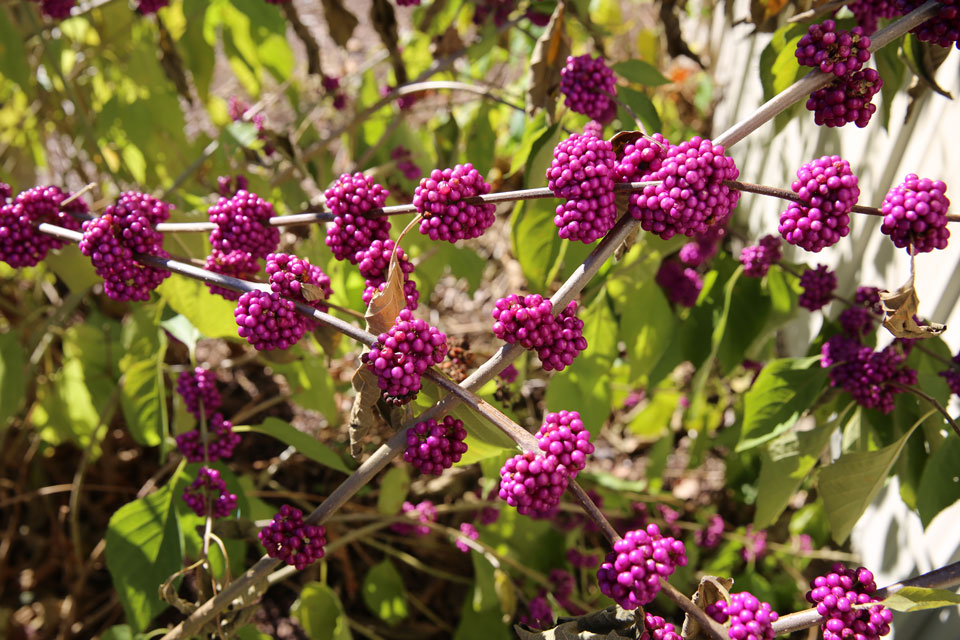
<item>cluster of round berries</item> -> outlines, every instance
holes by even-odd
[[[836,274],[828,269],[825,265],[819,264],[816,269],[807,269],[800,278],[800,285],[803,290],[798,299],[798,305],[813,312],[820,309],[830,302],[833,292],[837,286],[837,279]]]
[[[397,6],[418,6],[421,4],[421,0],[396,0]]]
[[[892,18],[900,15],[897,0],[856,0],[846,6],[853,13],[859,25],[863,30],[866,35],[872,35],[877,29],[879,18]]]
[[[418,231],[434,240],[444,240],[452,243],[462,239],[472,239],[481,236],[495,221],[495,205],[490,203],[468,204],[463,200],[490,193],[490,186],[470,163],[441,170],[435,168],[429,175],[421,180],[414,193],[413,204],[422,218]]]
[[[955,45],[960,48],[960,10],[957,0],[941,0],[937,16],[926,21],[913,30],[919,40],[933,43],[946,48]],[[916,0],[896,0],[900,13],[906,13],[920,7],[924,2]]]
[[[851,336],[860,337],[872,333],[875,327],[875,316],[869,309],[862,307],[851,307],[843,310],[839,317],[840,324],[844,332]]]
[[[698,267],[705,263],[715,256],[719,248],[720,242],[727,233],[727,229],[722,226],[716,225],[709,228],[706,234],[699,234],[694,237],[693,241],[686,244],[681,248],[678,254],[679,260],[685,265],[692,268]]]
[[[644,617],[644,622],[645,634],[641,636],[641,639],[648,638],[651,640],[682,640],[682,636],[678,633],[674,624],[667,622],[664,618],[645,612]]]
[[[611,143],[591,134],[574,134],[554,147],[552,164],[546,171],[549,189],[556,197],[564,199],[564,203],[556,207],[554,221],[560,238],[579,241],[589,244],[604,236],[616,223],[617,213],[614,193],[616,156]]]
[[[214,249],[206,258],[204,268],[208,270],[221,275],[245,280],[249,280],[260,271],[260,265],[257,258],[244,250],[236,250],[224,253]],[[219,295],[227,300],[233,301],[238,300],[241,294],[234,290],[208,282],[206,284],[212,294]]]
[[[422,537],[430,534],[430,528],[426,523],[435,522],[437,518],[437,513],[435,505],[430,500],[425,500],[415,505],[408,501],[404,501],[401,508],[401,512],[408,518],[417,520],[420,524],[413,524],[402,522],[398,522],[391,525],[391,530],[401,535],[416,535]]]
[[[329,309],[323,302],[332,295],[331,281],[321,268],[311,264],[309,260],[282,253],[272,253],[266,256],[266,271],[272,291],[286,298],[305,303],[323,313]],[[302,318],[308,327],[314,327],[317,323],[314,319]]]
[[[663,290],[669,300],[673,303],[681,306],[694,307],[703,285],[703,279],[694,269],[687,267],[672,259],[667,259],[662,261],[655,278],[657,283]]]
[[[877,108],[872,102],[873,96],[880,91],[883,82],[876,70],[868,68],[836,79],[829,85],[813,92],[806,103],[806,108],[814,113],[816,124],[831,127],[839,127],[851,122],[862,128],[866,126]]]
[[[494,320],[493,331],[498,338],[512,344],[517,343],[527,349],[536,350],[544,370],[561,370],[570,364],[580,352],[586,349],[587,344],[582,335],[583,323],[576,315],[579,305],[572,300],[559,315],[554,318],[552,301],[543,299],[539,294],[531,294],[522,298],[514,293],[497,301],[491,314]]]
[[[247,190],[249,185],[247,178],[241,174],[232,177],[227,175],[217,177],[218,192],[221,197],[229,198],[236,194],[239,190]]]
[[[953,394],[960,395],[960,352],[952,358],[953,366],[939,373],[939,375],[945,378],[950,389]]]
[[[863,306],[875,315],[881,315],[883,311],[878,287],[860,286],[855,293],[855,300],[856,304]]]
[[[619,154],[615,168],[616,182],[627,182],[645,180],[647,176],[659,170],[670,146],[670,142],[658,132],[650,136],[645,135],[626,145]]]
[[[383,291],[388,273],[391,256],[395,250],[398,265],[402,274],[404,294],[407,308],[412,311],[417,308],[420,295],[415,283],[408,275],[413,272],[414,267],[402,248],[396,246],[393,240],[374,240],[368,248],[357,253],[355,259],[361,273],[365,279],[365,288],[362,299],[368,306],[376,291]]]
[[[571,472],[571,478],[584,468],[586,463],[586,457],[594,452],[594,446],[590,441],[590,432],[586,430],[578,412],[563,410],[555,413],[547,413],[541,426],[536,435],[539,447],[549,456],[556,456],[556,460]]]
[[[179,450],[189,462],[199,462],[223,460],[231,458],[235,449],[242,439],[240,434],[233,432],[231,422],[227,420],[219,413],[215,413],[210,417],[207,427],[208,434],[206,458],[204,454],[202,434],[198,428],[181,434],[176,437],[177,446]]]
[[[824,640],[840,640],[848,638],[867,640],[876,640],[880,637],[889,633],[892,614],[889,609],[880,604],[867,608],[859,608],[855,605],[862,605],[878,601],[871,595],[876,589],[876,584],[870,571],[862,567],[852,571],[839,563],[835,563],[830,573],[815,578],[811,583],[811,590],[806,595],[807,600],[816,607],[818,613],[828,619],[820,625]]]
[[[75,0],[35,0],[40,4],[41,12],[45,15],[53,19],[62,20],[69,17],[72,9],[75,4]]]
[[[614,73],[606,64],[602,57],[592,58],[588,53],[577,57],[568,56],[565,65],[561,71],[561,82],[560,91],[564,94],[566,106],[575,112],[583,114],[601,123],[607,123],[613,119],[617,111],[615,96],[617,91]]]
[[[859,70],[870,57],[870,39],[865,35],[861,27],[856,27],[849,31],[837,31],[835,21],[828,19],[822,23],[810,25],[808,32],[798,42],[795,54],[799,64],[820,69],[822,71],[840,77]]]
[[[684,543],[672,537],[662,537],[657,524],[649,524],[646,528],[630,531],[623,538],[614,544],[614,551],[608,553],[598,572],[598,581],[602,593],[613,599],[625,609],[632,610],[652,602],[661,588],[660,579],[671,576],[677,567],[688,564]]]
[[[222,197],[208,209],[209,220],[217,226],[210,234],[212,249],[205,262],[205,268],[219,274],[243,279],[247,279],[260,271],[259,261],[276,249],[280,238],[279,230],[268,223],[274,212],[273,206],[254,193],[239,188],[231,197]],[[238,292],[208,283],[210,291],[229,300],[236,300],[241,296]]]
[[[885,196],[881,209],[884,216],[881,231],[890,236],[895,245],[900,248],[906,248],[914,254],[946,248],[950,233],[947,227],[947,214],[950,203],[945,195],[946,185],[943,181],[935,181],[925,178],[920,178],[915,174],[908,174],[904,182],[890,190]]]
[[[867,408],[878,409],[884,413],[889,413],[894,409],[895,395],[902,392],[900,385],[917,384],[917,371],[904,366],[906,358],[896,343],[878,351],[862,344],[857,337],[838,334],[829,339],[821,348],[821,367],[833,367],[829,373],[831,386],[842,388],[848,392],[858,404]]]
[[[169,5],[169,0],[139,0],[137,9],[140,14],[145,15],[155,13],[160,9]]]
[[[417,423],[407,431],[407,447],[404,453],[404,460],[410,463],[422,473],[432,475],[440,475],[444,469],[450,468],[454,463],[458,462],[467,450],[467,446],[464,441],[467,435],[462,421],[446,415],[440,423],[434,419]]]
[[[155,229],[155,225],[168,219],[172,206],[147,194],[135,192],[125,192],[96,219],[84,221],[82,226],[83,236],[79,244],[80,252],[89,257],[98,275],[104,279],[104,291],[111,299],[122,300],[148,301],[151,291],[170,275],[169,271],[143,265],[134,260],[134,254],[149,254],[162,257],[169,256],[162,248],[163,240],[162,234]]]
[[[821,157],[805,164],[797,172],[797,180],[792,183],[792,189],[801,199],[803,203],[791,202],[785,212],[780,215],[779,231],[785,240],[808,251],[817,252],[836,243],[849,234],[849,215],[860,194],[857,177],[853,174],[848,161],[835,155]]]
[[[763,602],[748,592],[730,593],[730,601],[721,600],[706,606],[705,613],[719,623],[724,624],[730,621],[728,632],[729,637],[733,640],[773,640],[775,633],[772,625],[779,617],[769,603]]]
[[[694,540],[697,546],[702,548],[711,549],[716,548],[722,540],[723,533],[725,528],[725,523],[721,515],[715,514],[709,519],[705,528],[694,532]]]
[[[782,259],[781,242],[780,238],[772,235],[762,237],[758,245],[746,246],[742,250],[738,260],[744,265],[744,274],[749,277],[765,277],[771,265],[778,263]]]
[[[210,515],[214,518],[225,517],[237,507],[237,495],[228,492],[224,481],[217,470],[201,467],[196,478],[185,490],[182,497],[187,504],[198,516],[203,517],[207,515],[208,503],[210,510]]]
[[[554,626],[554,617],[552,608],[549,601],[546,596],[545,588],[542,593],[530,599],[527,608],[527,613],[523,614],[519,617],[519,622],[526,625],[531,628],[536,629],[545,630]]]
[[[252,290],[240,296],[234,314],[239,336],[245,338],[256,350],[285,350],[296,344],[306,331],[306,324],[296,310],[294,302],[283,297],[276,293],[270,293],[260,290]]]
[[[209,418],[223,402],[216,386],[217,378],[213,371],[197,366],[193,371],[187,370],[183,371],[178,377],[176,390],[183,398],[187,409],[196,419],[200,420],[201,408],[205,417]]]
[[[389,192],[369,177],[357,171],[354,175],[342,174],[333,186],[325,191],[326,206],[334,215],[333,223],[327,230],[325,241],[337,260],[347,260],[355,264],[358,252],[364,251],[376,240],[384,241],[389,240],[390,220],[386,217],[371,217],[367,215],[372,209],[383,207]]]
[[[327,92],[328,96],[332,96],[332,105],[336,110],[341,111],[346,107],[347,102],[344,93],[340,91],[340,78],[333,76],[322,75],[321,82],[323,89]]]
[[[417,180],[421,174],[421,169],[412,160],[412,155],[410,151],[402,146],[398,146],[391,150],[391,159],[395,161],[397,170],[401,172],[407,180]]]
[[[725,156],[723,147],[697,136],[678,145],[668,145],[663,156],[652,163],[650,171],[639,176],[641,180],[660,181],[657,185],[645,187],[642,191],[630,194],[628,210],[635,219],[639,220],[643,229],[667,239],[678,233],[690,237],[706,234],[712,225],[725,225],[741,194],[725,183],[729,180],[736,180],[740,174],[732,158]]]
[[[470,551],[470,547],[464,540],[463,538],[474,541],[479,539],[479,533],[474,525],[470,523],[464,522],[460,524],[459,530],[461,535],[456,539],[455,544],[456,548],[463,553],[467,553]]]
[[[369,352],[363,354],[362,361],[378,378],[378,384],[386,401],[391,404],[402,405],[415,398],[421,386],[421,377],[429,367],[442,362],[448,349],[445,334],[423,320],[415,319],[410,309],[402,309],[393,326],[386,332],[379,335]]]
[[[10,201],[13,192],[8,184],[0,183],[4,187],[0,193],[0,259],[14,268],[34,266],[45,258],[49,250],[63,247],[65,242],[53,236],[38,232],[37,224],[48,223],[76,231],[81,228],[81,221],[72,214],[87,214],[87,207],[84,201],[78,198],[62,208],[62,202],[70,196],[55,186],[35,187],[22,192]]]
[[[304,523],[301,510],[285,504],[280,511],[275,515],[272,523],[260,531],[258,536],[269,557],[279,558],[285,563],[301,570],[324,556],[325,536],[325,528]]]
[[[572,300],[556,319],[558,331],[554,339],[546,342],[535,349],[544,371],[560,371],[571,364],[578,354],[586,349],[587,342],[583,335],[584,322],[576,316],[580,304]]]

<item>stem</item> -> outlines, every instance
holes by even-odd
[[[943,406],[937,399],[918,388],[913,386],[892,382],[892,385],[907,392],[912,393],[924,399],[934,407],[945,419],[950,425],[956,434],[960,437],[960,427],[949,414]]]
[[[661,577],[660,579],[661,591],[663,593],[687,614],[698,622],[702,630],[711,638],[715,640],[728,640],[729,636],[724,628],[711,618],[701,609],[681,592]]]

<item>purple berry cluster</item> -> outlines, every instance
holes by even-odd
[[[548,186],[554,195],[565,200],[563,204],[557,206],[554,219],[560,238],[579,241],[589,244],[604,236],[616,223],[617,214],[614,194],[616,157],[611,143],[591,134],[574,134],[554,147],[552,165],[546,171]]]
[[[644,626],[646,633],[640,638],[649,638],[652,640],[682,640],[682,636],[678,633],[674,624],[667,622],[664,618],[645,612],[644,617]]]
[[[879,18],[892,18],[900,15],[896,0],[856,0],[846,6],[853,13],[859,25],[863,30],[866,35],[872,35],[877,29]]]
[[[169,256],[163,249],[163,235],[155,229],[155,225],[168,220],[172,206],[147,194],[135,192],[125,192],[96,219],[84,221],[82,226],[83,237],[79,244],[80,252],[89,257],[98,275],[104,279],[104,291],[113,300],[125,300],[148,301],[151,291],[170,275],[169,271],[143,265],[134,260],[134,254],[148,254],[163,257]]]
[[[243,250],[235,250],[225,253],[214,248],[206,258],[204,268],[218,274],[239,279],[248,280],[259,273],[261,267],[257,258]],[[237,301],[242,293],[207,282],[206,284],[211,293],[232,301]]]
[[[688,563],[684,543],[672,537],[662,537],[657,524],[649,524],[646,528],[630,531],[623,538],[614,544],[614,551],[608,553],[598,572],[598,580],[601,592],[614,600],[625,609],[632,610],[652,602],[660,590],[660,580],[673,574],[677,566],[684,566]]]
[[[139,0],[137,10],[140,14],[145,15],[156,13],[161,8],[168,6],[170,0]]]
[[[467,435],[462,421],[446,415],[441,422],[433,419],[417,423],[407,431],[407,447],[404,453],[404,460],[410,463],[422,473],[430,475],[438,475],[458,461],[467,450],[467,446],[464,441]]]
[[[12,198],[13,192],[12,187],[8,184],[0,181],[0,203],[5,204],[8,200]]]
[[[575,112],[583,114],[601,123],[607,123],[613,119],[617,111],[617,106],[614,97],[617,91],[615,74],[606,64],[602,57],[593,58],[588,53],[577,57],[568,56],[565,65],[561,71],[561,91],[564,95],[566,106]]]
[[[397,6],[418,6],[421,4],[421,0],[396,0]]]
[[[763,602],[748,592],[730,593],[730,601],[721,600],[706,606],[706,614],[723,625],[729,621],[728,636],[733,640],[773,640],[775,633],[772,625],[779,617],[777,613],[773,611],[769,603]]]
[[[195,429],[176,436],[176,442],[179,450],[189,462],[199,462],[223,460],[231,458],[235,449],[242,439],[240,434],[233,432],[231,422],[223,418],[222,414],[216,413],[211,416],[207,426],[208,436],[206,458],[204,455],[202,435],[199,429]]]
[[[243,174],[239,174],[233,177],[226,175],[217,177],[218,193],[221,197],[231,198],[240,190],[247,190],[249,185],[247,178]]]
[[[435,522],[437,518],[436,508],[432,502],[427,499],[415,505],[408,501],[404,501],[401,508],[401,513],[408,518],[416,520],[419,524],[413,524],[401,522],[395,523],[391,525],[391,530],[401,535],[416,535],[422,537],[430,534],[430,528],[426,523]]]
[[[391,152],[391,157],[396,163],[396,167],[404,176],[408,180],[417,180],[421,174],[421,169],[412,160],[412,155],[409,150],[402,146],[397,146]]]
[[[566,553],[566,559],[573,567],[580,568],[592,568],[597,566],[598,558],[592,554],[585,554],[574,548],[569,548]]]
[[[662,261],[655,278],[657,283],[663,290],[668,299],[673,303],[681,306],[694,307],[703,285],[702,277],[692,268],[685,267],[680,263],[671,259]]]
[[[722,226],[716,225],[709,228],[706,234],[699,234],[695,236],[693,241],[686,244],[681,248],[678,254],[679,260],[688,267],[695,268],[707,262],[717,254],[721,240],[727,235],[727,229]]]
[[[429,367],[442,362],[448,349],[445,334],[423,320],[415,319],[410,309],[402,309],[393,326],[386,332],[380,334],[370,350],[362,356],[362,361],[378,378],[378,384],[386,401],[391,404],[402,405],[416,397],[421,385],[421,377]]]
[[[272,291],[284,297],[298,302],[302,302],[322,312],[327,312],[328,306],[322,303],[332,295],[330,279],[320,267],[311,264],[309,260],[282,253],[272,253],[266,256],[266,271]],[[315,320],[305,319],[312,328],[317,324]]]
[[[300,510],[289,505],[284,505],[275,516],[272,523],[260,531],[258,536],[268,555],[273,558],[278,558],[288,565],[295,566],[297,570],[302,570],[317,560],[324,557],[324,547],[326,543],[324,527],[305,524]]]
[[[569,471],[572,480],[586,465],[586,457],[594,452],[594,446],[590,441],[590,432],[586,430],[578,412],[564,410],[554,413],[547,413],[544,417],[544,421],[536,434],[539,446],[548,456],[552,456]]]
[[[44,259],[49,250],[64,247],[64,241],[38,231],[37,224],[48,223],[76,231],[81,228],[81,221],[70,213],[85,214],[88,208],[82,199],[76,199],[61,210],[61,203],[70,196],[55,186],[39,186],[22,192],[11,200],[12,192],[9,185],[3,184],[4,189],[0,193],[0,259],[15,268],[34,266]]]
[[[393,240],[374,240],[366,250],[358,251],[354,259],[366,281],[362,299],[368,306],[376,291],[382,291],[385,285],[392,253],[396,251],[397,262],[402,274],[404,293],[406,301],[406,307],[411,311],[417,308],[420,295],[415,282],[409,278],[409,274],[413,272],[414,267],[402,248],[396,247]]]
[[[221,397],[217,389],[217,380],[216,375],[212,370],[196,367],[193,371],[185,370],[178,376],[177,385],[177,391],[183,398],[188,411],[193,414],[196,419],[200,420],[201,406],[205,417],[209,418],[222,403]]]
[[[779,231],[785,240],[808,251],[817,252],[836,243],[849,234],[849,215],[860,194],[857,177],[853,174],[848,161],[835,155],[821,157],[803,165],[797,172],[797,180],[792,183],[792,189],[801,199],[802,203],[792,202],[780,217]]]
[[[883,312],[878,287],[861,286],[856,289],[855,298],[856,304],[863,306],[876,315],[881,315]]]
[[[881,209],[884,216],[880,231],[890,236],[897,248],[906,248],[914,254],[946,248],[950,233],[947,227],[947,214],[950,203],[945,195],[946,185],[943,181],[934,181],[927,178],[920,178],[915,174],[908,174],[904,182],[890,190],[885,196]]]
[[[949,368],[943,371],[939,372],[939,375],[945,378],[948,385],[952,393],[960,396],[960,352],[952,358],[953,365]]]
[[[800,285],[803,290],[798,299],[798,305],[811,311],[819,310],[830,302],[833,292],[837,286],[836,274],[820,263],[816,269],[807,269],[800,278]]]
[[[468,204],[463,200],[490,193],[490,186],[471,163],[441,170],[435,168],[429,175],[421,180],[414,193],[413,204],[422,218],[419,227],[420,233],[434,240],[444,240],[452,243],[462,239],[472,239],[481,236],[495,221],[496,206],[491,203]]]
[[[75,5],[75,0],[35,0],[40,3],[41,12],[45,15],[54,19],[61,20],[68,18],[70,16],[71,10]]]
[[[463,538],[474,541],[479,539],[479,533],[474,525],[470,523],[464,522],[461,523],[459,528],[461,537],[458,537],[455,543],[456,548],[463,553],[467,553],[470,551],[470,547],[464,540]]]
[[[857,337],[839,334],[829,339],[821,348],[821,367],[832,367],[829,373],[831,386],[841,388],[848,392],[858,404],[867,408],[878,409],[884,413],[890,413],[895,407],[895,395],[902,392],[900,385],[917,384],[917,372],[904,365],[906,358],[898,344],[892,344],[878,351],[861,343]]]
[[[733,159],[724,155],[724,148],[698,136],[678,145],[669,145],[659,168],[641,176],[641,180],[655,180],[661,183],[630,195],[628,210],[633,217],[641,222],[642,228],[667,240],[677,233],[690,237],[706,234],[712,225],[725,225],[741,194],[724,182],[740,177]]]
[[[491,315],[494,319],[493,332],[497,338],[511,344],[519,344],[526,349],[534,349],[542,346],[554,337],[555,331],[553,320],[552,301],[543,299],[539,294],[531,294],[521,297],[514,293],[497,300]]]
[[[851,122],[862,128],[866,126],[877,108],[872,102],[873,96],[878,93],[883,83],[878,71],[868,68],[834,80],[831,84],[813,92],[806,103],[806,108],[814,113],[816,124],[831,127],[839,127]]]
[[[830,573],[815,578],[811,583],[811,590],[806,595],[807,600],[816,607],[818,613],[828,619],[820,625],[824,640],[844,640],[852,637],[858,640],[875,640],[889,633],[892,620],[892,614],[889,609],[880,604],[867,608],[855,608],[856,605],[865,605],[878,600],[871,595],[876,589],[876,584],[870,571],[862,567],[852,571],[839,563],[835,563]]]
[[[873,332],[875,327],[876,318],[872,312],[868,309],[863,307],[852,307],[842,311],[838,319],[843,330],[847,334],[855,337],[859,337],[867,335]]]
[[[498,377],[506,383],[509,384],[513,383],[516,379],[519,373],[515,366],[511,363],[498,374]]]
[[[233,251],[244,251],[255,259],[263,258],[276,249],[280,238],[279,229],[269,224],[270,219],[275,213],[272,205],[254,193],[239,189],[231,198],[222,197],[212,206],[208,210],[209,221],[217,226],[210,234],[210,240],[213,250],[225,255],[229,254]]]
[[[647,176],[659,170],[671,143],[660,134],[656,133],[651,136],[646,135],[625,146],[618,156],[615,167],[616,182],[628,182],[645,180]]]
[[[781,239],[770,234],[761,238],[758,245],[746,246],[742,250],[738,260],[744,265],[744,274],[749,277],[765,277],[771,265],[778,263],[782,259]]]
[[[913,30],[919,40],[934,43],[942,47],[948,48],[952,45],[956,45],[960,49],[960,9],[956,0],[943,0],[940,4],[938,15],[922,24]],[[917,0],[897,0],[898,7],[901,13],[907,13],[921,6],[924,3]]]
[[[723,533],[725,528],[725,523],[723,517],[715,513],[709,520],[705,528],[694,532],[694,542],[699,547],[707,549],[712,549],[717,547],[722,540]]]
[[[546,596],[546,590],[542,590],[541,594],[531,598],[528,604],[527,612],[519,617],[519,622],[526,625],[531,628],[536,629],[545,630],[554,626],[554,617],[552,608]]]
[[[221,477],[219,471],[205,467],[201,467],[196,478],[185,490],[182,497],[189,507],[200,517],[206,517],[209,504],[211,518],[217,518],[225,517],[237,507],[237,495],[228,492],[225,482]]]
[[[837,30],[835,21],[828,19],[822,23],[811,25],[807,33],[799,40],[795,54],[800,65],[817,68],[826,73],[833,73],[838,78],[859,70],[870,57],[870,38],[865,35],[862,27],[856,27],[849,31]]]
[[[532,452],[525,452],[508,459],[500,471],[501,478],[499,496],[522,514],[537,518],[547,518],[552,517],[570,481],[570,471],[553,456],[538,455]]]
[[[560,371],[571,364],[578,354],[586,349],[587,342],[583,335],[584,322],[576,316],[580,304],[575,301],[571,301],[555,320],[557,329],[553,336],[536,349],[537,354],[542,366],[545,371]]]
[[[334,215],[333,223],[327,230],[325,241],[337,260],[346,260],[355,263],[357,253],[366,249],[376,240],[384,241],[389,240],[390,221],[385,217],[371,217],[367,215],[372,209],[383,207],[389,192],[369,177],[357,171],[354,175],[342,174],[333,186],[325,191],[326,206]]]
[[[306,330],[306,324],[297,312],[293,301],[283,298],[277,293],[269,293],[259,290],[252,290],[241,295],[234,313],[239,335],[244,338],[258,350],[288,349],[299,341]]]

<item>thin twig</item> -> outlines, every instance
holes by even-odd
[[[701,628],[708,636],[714,640],[728,640],[729,636],[724,628],[711,618],[704,611],[685,595],[661,577],[660,579],[661,591],[683,611],[698,622]]]
[[[793,23],[805,21],[837,10],[845,5],[850,0],[830,0],[817,7],[801,12],[788,19],[787,23]]]
[[[895,382],[891,382],[892,385],[905,391],[916,395],[924,399],[934,407],[944,418],[950,425],[956,434],[960,437],[960,427],[944,407],[937,399],[916,387]]]

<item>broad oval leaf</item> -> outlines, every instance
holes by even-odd
[[[311,640],[351,640],[352,636],[350,632],[342,603],[336,593],[328,586],[319,582],[309,582],[302,588],[299,599],[291,608],[291,614],[298,620],[304,631]]]
[[[369,569],[363,581],[362,590],[363,599],[369,610],[390,625],[394,625],[408,616],[408,608],[404,593],[402,578],[388,558]]]
[[[325,444],[309,435],[297,429],[289,423],[279,419],[271,417],[266,419],[261,425],[249,426],[249,430],[271,436],[284,443],[297,449],[297,451],[313,461],[333,469],[349,474],[351,470],[337,454]]]

